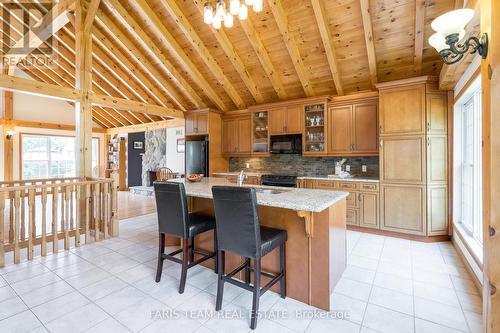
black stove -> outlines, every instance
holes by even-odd
[[[261,184],[264,185],[272,186],[289,187],[296,187],[296,184],[297,176],[287,175],[275,175],[270,174],[266,175],[262,175],[261,178]]]

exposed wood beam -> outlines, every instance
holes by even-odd
[[[255,83],[242,60],[236,51],[236,49],[223,29],[216,30],[212,25],[209,25],[210,29],[217,40],[222,49],[238,73],[240,77],[250,92],[257,103],[264,103],[264,99],[258,88],[257,84]],[[199,0],[193,0],[200,13],[203,17],[204,4]]]
[[[75,6],[75,0],[62,0],[52,6],[54,7],[44,16],[42,20],[28,30],[14,45],[5,56],[9,64],[9,75],[13,75],[17,64],[34,50],[38,47],[56,32],[69,22],[69,19],[67,15],[69,11],[74,10]]]
[[[225,111],[228,109],[220,97],[215,91],[212,86],[203,76],[170,32],[164,25],[157,15],[150,7],[146,1],[142,0],[136,0],[135,2],[147,16],[147,20],[141,20],[144,25],[152,25],[164,38],[165,46],[171,50],[172,54],[185,70],[188,74],[200,87],[207,96],[220,110]],[[121,17],[130,30],[133,30],[148,47],[161,59],[164,64],[167,61],[158,47],[144,31],[128,13],[118,0],[107,0],[112,6],[111,10],[115,13],[115,15]],[[176,77],[179,81],[182,75],[175,70],[178,73]],[[172,74],[175,72],[171,70]]]
[[[415,41],[414,50],[414,72],[419,76],[422,72],[422,63],[424,43],[424,30],[425,16],[426,0],[416,0],[415,15],[415,28],[414,37]]]
[[[185,124],[184,119],[175,118],[177,119],[172,119],[144,124],[127,126],[125,127],[119,127],[106,130],[106,134],[111,135],[111,136],[116,134],[123,133],[129,133],[149,131],[158,129],[167,128],[184,127]]]
[[[368,60],[371,82],[374,87],[378,83],[376,58],[374,42],[372,23],[369,0],[360,0],[363,25]]]
[[[59,86],[35,81],[11,76],[4,74],[0,74],[0,88],[3,88],[7,90],[15,91],[58,99],[73,101],[79,100],[81,97],[81,90],[77,89],[63,87]]]
[[[6,137],[8,132],[12,130],[13,126],[12,124],[13,114],[13,92],[9,91],[3,91],[3,97],[4,123],[2,134],[2,140],[4,141],[3,162],[3,168],[4,172],[3,179],[5,181],[13,181],[13,139],[7,140]],[[1,200],[5,200],[2,197]]]
[[[184,118],[184,114],[182,111],[166,107],[155,105],[148,104],[140,102],[119,98],[99,94],[91,93],[90,98],[93,105],[97,105],[105,107],[109,107],[143,113],[156,115],[165,117],[180,118]]]
[[[210,53],[202,40],[195,31],[192,25],[188,21],[180,8],[177,4],[175,0],[161,0],[170,15],[177,23],[177,28],[179,28],[191,44],[193,48],[197,53],[205,64],[208,69],[212,74],[216,78],[237,107],[238,109],[242,109],[246,107],[245,103],[232,84],[228,79],[215,59]]]
[[[343,95],[344,93],[342,83],[339,72],[339,69],[335,52],[335,49],[327,20],[326,14],[322,0],[311,0],[312,5],[318,26],[325,51],[330,69],[336,89],[338,95]]]
[[[244,31],[253,49],[269,80],[279,99],[286,100],[288,96],[285,90],[279,74],[275,68],[259,34],[256,30],[250,18],[246,20],[240,21],[240,25]]]
[[[310,79],[310,74],[307,70],[300,53],[300,51],[292,34],[289,30],[289,25],[287,17],[281,2],[281,0],[268,0],[272,12],[289,54],[296,72],[306,95],[311,96],[315,95]]]
[[[15,126],[19,127],[38,128],[48,129],[73,131],[75,130],[75,126],[71,125],[65,125],[53,123],[36,122],[30,121],[17,120],[13,120],[9,123]],[[93,127],[92,132],[95,133],[105,133],[107,132],[105,128],[103,128]]]
[[[89,33],[92,28],[96,14],[98,8],[101,0],[91,0],[91,1],[87,10],[87,12],[85,20],[83,26],[83,32],[85,33]]]

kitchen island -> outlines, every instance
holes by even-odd
[[[286,269],[287,297],[306,303],[325,310],[330,310],[330,295],[346,267],[346,202],[347,192],[262,186],[250,185],[256,189],[260,221],[261,225],[288,230],[288,239],[286,245]],[[206,214],[214,215],[211,187],[215,185],[236,186],[225,178],[204,178],[201,182],[191,183],[183,179],[175,179],[170,181],[184,182],[190,211]],[[263,270],[274,273],[278,271],[279,264],[279,254],[276,249],[262,259]],[[213,233],[206,233],[195,238],[195,247],[200,250],[213,251]],[[243,258],[234,254],[226,253],[226,271],[229,272],[242,262]],[[209,267],[213,267],[213,261],[208,261],[203,264]],[[267,278],[262,276],[262,284],[267,283]],[[277,292],[278,284],[273,289]]]

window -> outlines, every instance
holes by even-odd
[[[73,177],[76,175],[75,137],[23,134],[21,143],[22,147],[22,154],[21,158],[22,164],[22,179],[58,178]],[[92,138],[92,170],[98,174],[99,154],[99,138]]]
[[[454,162],[454,185],[456,189],[455,193],[458,204],[455,204],[454,210],[455,222],[474,240],[481,244],[483,240],[482,231],[482,163],[481,103],[480,79],[474,82],[455,106],[455,119],[454,148],[455,161]]]

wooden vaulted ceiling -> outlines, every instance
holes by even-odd
[[[93,91],[100,94],[171,107],[183,111],[210,106],[225,111],[245,108],[252,105],[309,96],[350,94],[360,91],[373,90],[376,83],[422,75],[439,75],[443,64],[437,53],[428,45],[427,40],[432,33],[430,23],[434,18],[456,7],[454,0],[267,0],[261,13],[251,13],[248,20],[241,22],[236,18],[234,27],[217,31],[203,22],[202,11],[205,0],[101,0],[93,26]],[[48,66],[35,63],[17,66],[36,80],[68,87],[75,86],[75,33],[71,15],[70,22],[55,34],[49,42],[57,42],[54,52],[58,55],[54,65]],[[9,4],[0,3],[0,9],[8,12],[9,20],[4,15],[1,22],[11,26],[9,34],[2,30],[4,51],[8,42],[10,48],[23,34],[22,12],[30,13],[32,22],[38,22],[48,11],[48,6],[35,1],[29,5],[24,2]],[[93,107],[93,117],[95,122],[106,128],[116,127],[162,120],[160,116],[137,113],[105,107]]]

